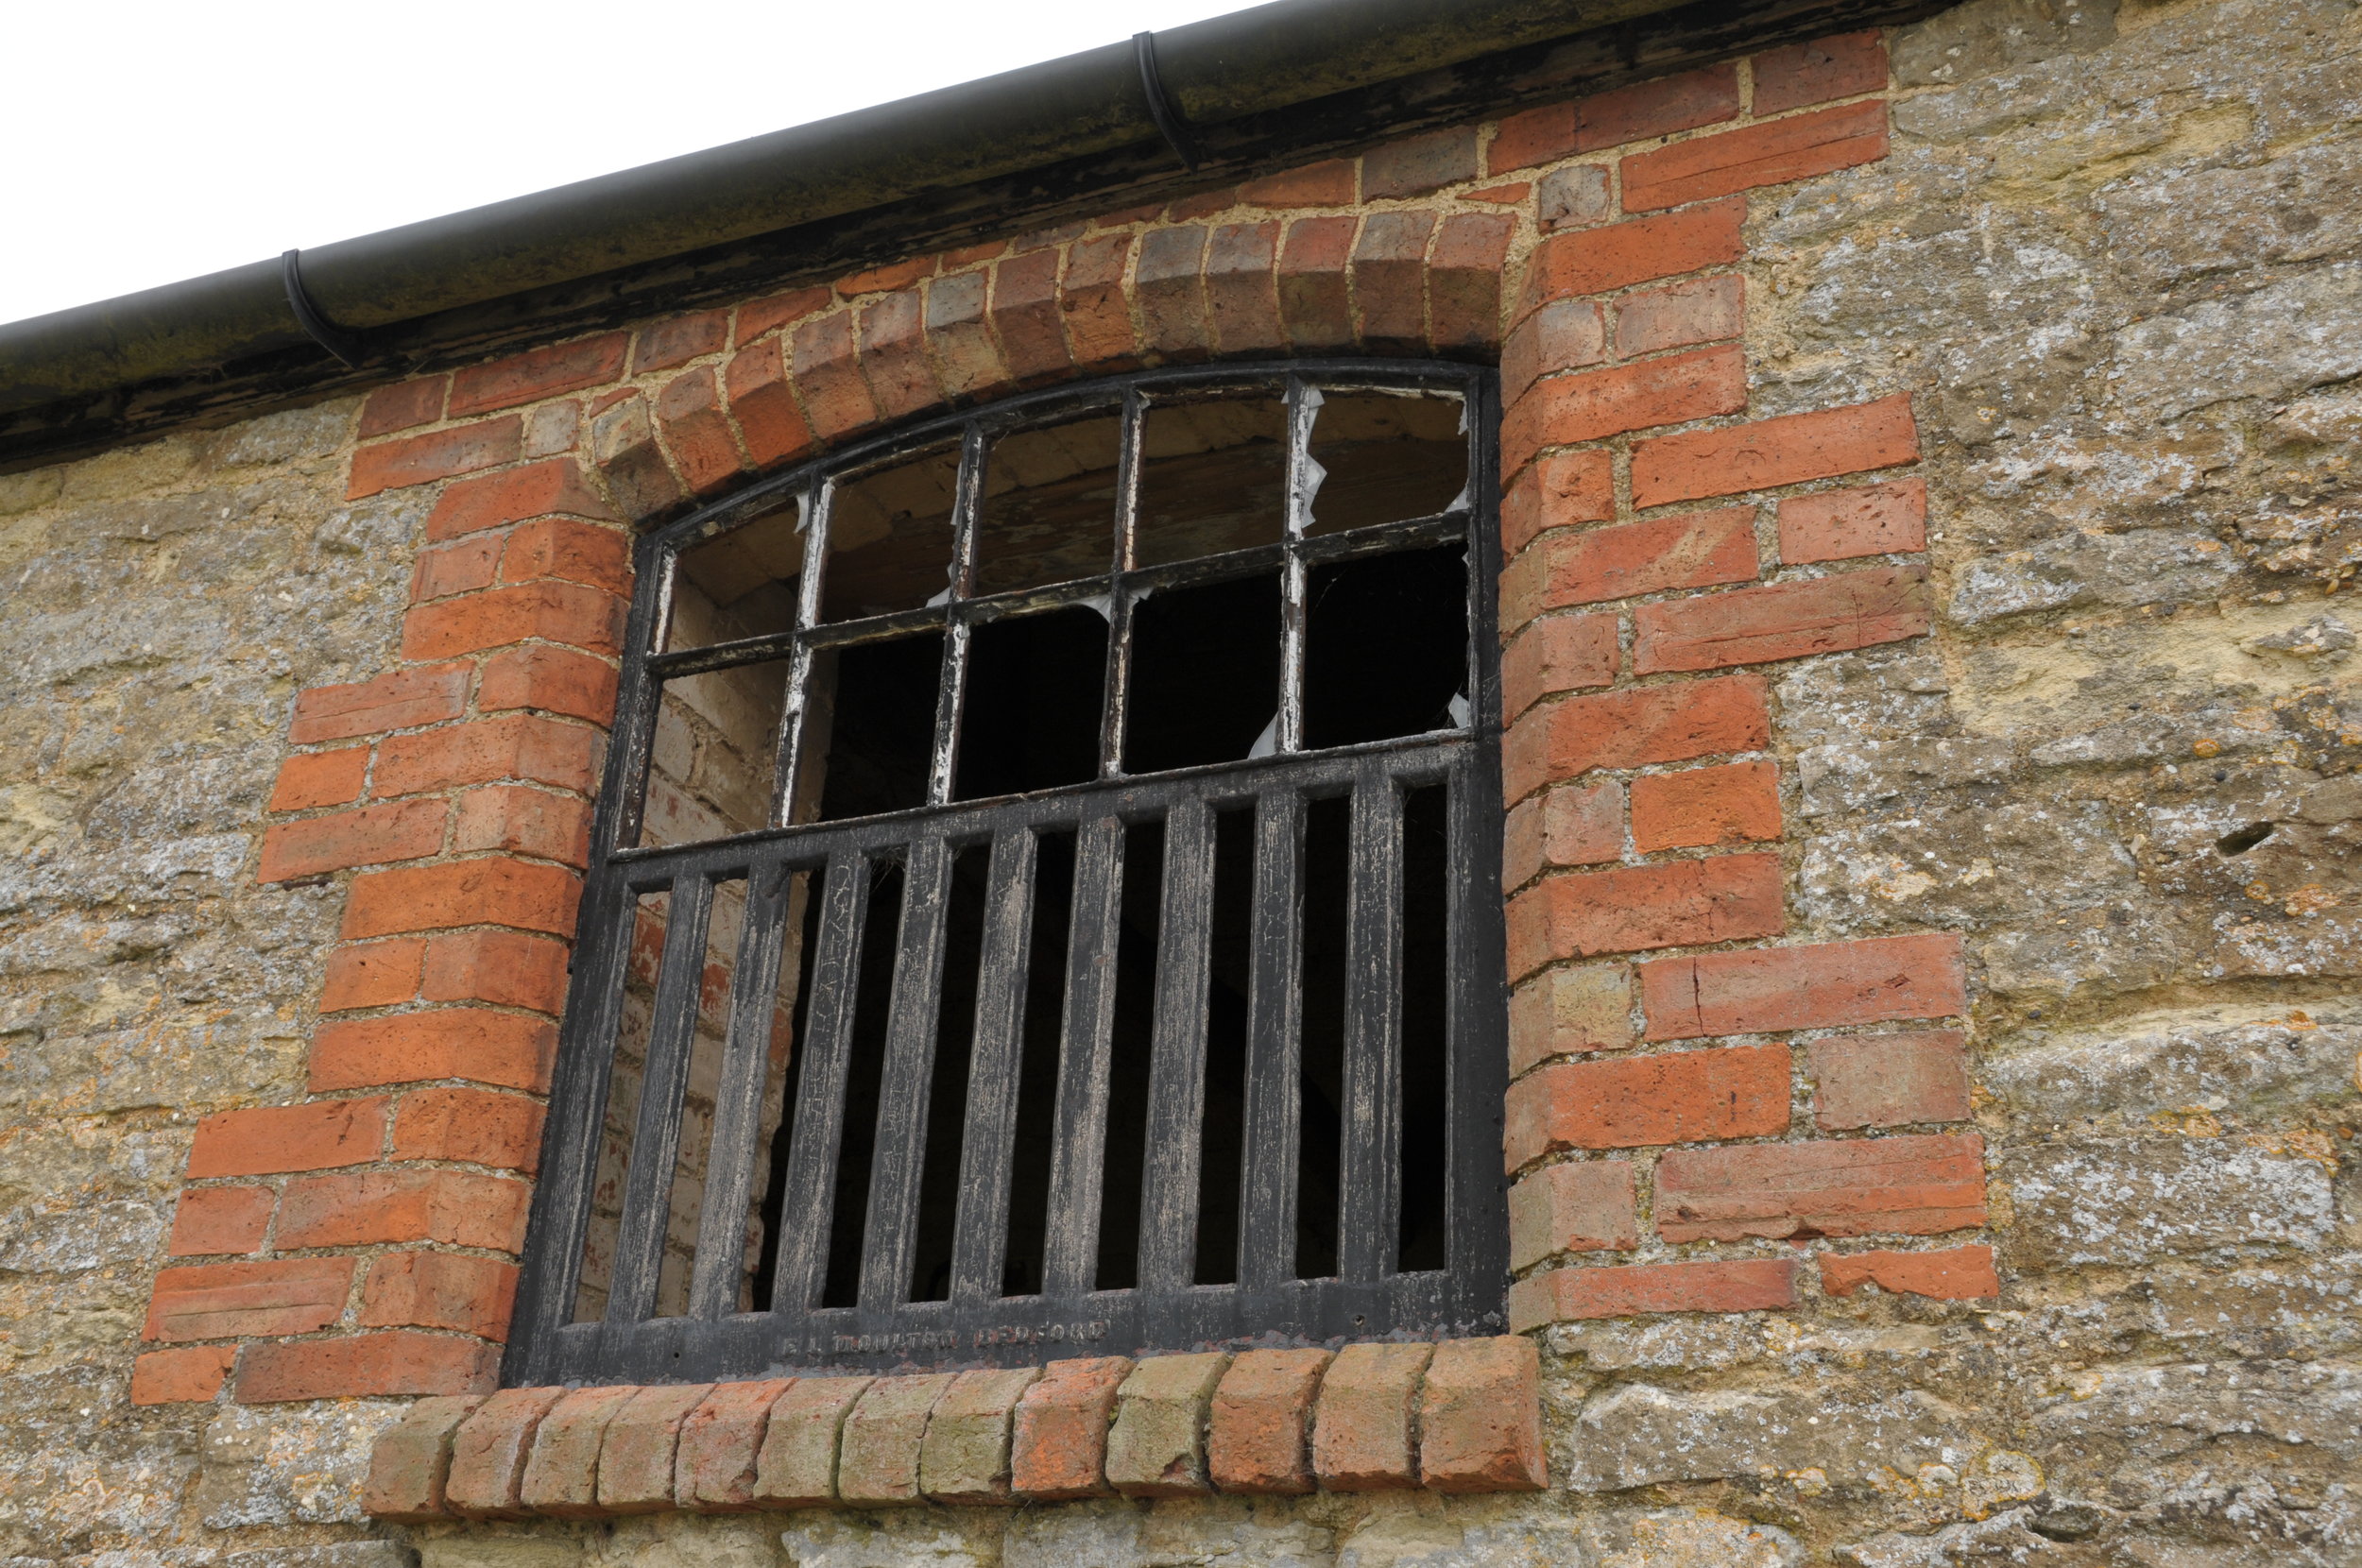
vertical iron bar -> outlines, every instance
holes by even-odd
[[[941,989],[952,852],[941,836],[928,835],[913,842],[907,850],[897,956],[891,991],[858,1300],[864,1309],[889,1309],[909,1296]]]
[[[952,559],[948,565],[949,602],[945,610],[946,639],[940,676],[927,797],[928,804],[940,805],[951,799],[956,767],[958,738],[970,624],[961,608],[973,581],[979,497],[984,478],[986,444],[982,429],[973,422],[965,427],[955,489],[952,523]]]
[[[1304,802],[1292,788],[1275,784],[1257,800],[1255,865],[1242,1165],[1239,1278],[1242,1288],[1267,1288],[1293,1276],[1297,1225],[1301,1037],[1300,1021],[1301,870]]]
[[[689,1315],[711,1320],[736,1310],[742,1275],[753,1174],[775,1024],[784,924],[795,868],[776,865],[750,869],[746,915],[732,972],[728,1030],[716,1098],[715,1116],[690,1293]]]
[[[952,1301],[972,1302],[1001,1295],[1005,1259],[1014,1140],[1021,1060],[1021,1033],[1030,952],[1036,839],[1022,827],[1002,830],[993,842],[989,862],[970,1073],[950,1288]]]
[[[1124,824],[1109,814],[1087,821],[1079,831],[1057,1089],[1044,1261],[1044,1295],[1076,1296],[1093,1288],[1104,1179],[1112,1020],[1120,918]]]
[[[1127,588],[1127,576],[1137,556],[1136,538],[1139,458],[1145,420],[1145,402],[1137,388],[1127,388],[1121,406],[1111,573],[1108,595],[1109,638],[1100,749],[1099,777],[1105,779],[1120,776],[1127,718],[1126,707],[1132,662],[1131,644],[1135,605]]]
[[[1365,763],[1358,769],[1352,800],[1346,972],[1340,1245],[1341,1278],[1371,1282],[1394,1271],[1399,1232],[1401,1114],[1400,951],[1402,939],[1402,814],[1400,792],[1382,764]]]
[[[813,655],[806,634],[817,618],[822,571],[819,485],[806,486],[797,496],[798,529],[805,537],[805,560],[799,583],[796,622],[796,637],[791,658],[784,710],[774,764],[774,787],[768,821],[773,827],[793,824],[796,785],[801,767]]]
[[[609,1323],[635,1323],[651,1316],[666,1243],[671,1199],[676,1172],[681,1115],[702,986],[706,928],[713,897],[713,878],[693,874],[676,878],[667,906],[667,927],[655,994],[637,1117],[627,1167],[615,1261],[606,1316]]]
[[[830,857],[816,949],[808,965],[812,985],[796,1094],[796,1133],[786,1176],[770,1311],[802,1311],[816,1305],[826,1259],[847,1090],[851,1025],[858,988],[861,941],[869,899],[871,870],[866,855],[849,848]]]
[[[1194,1271],[1200,1188],[1214,870],[1211,811],[1203,800],[1177,802],[1166,815],[1164,885],[1155,982],[1138,1277],[1144,1290],[1174,1290],[1190,1285]]]
[[[1285,459],[1285,506],[1281,669],[1276,750],[1283,755],[1301,750],[1304,744],[1304,670],[1308,614],[1308,572],[1302,551],[1302,533],[1310,520],[1309,439],[1321,395],[1295,377],[1290,377],[1284,396],[1289,436]]]

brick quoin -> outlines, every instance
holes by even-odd
[[[1724,346],[1608,368],[1544,379],[1512,408],[1501,426],[1501,461],[1504,471],[1515,471],[1543,447],[1568,445],[1657,426],[1680,423],[1738,412],[1748,404],[1742,351],[1737,346]]]
[[[1546,868],[1605,863],[1621,859],[1624,845],[1624,791],[1621,784],[1610,781],[1591,786],[1563,786],[1522,802],[1509,814],[1504,832],[1504,887],[1519,888]]]
[[[1623,964],[1608,963],[1551,969],[1515,989],[1509,1006],[1509,1035],[1512,1075],[1520,1075],[1549,1057],[1620,1048],[1632,1043],[1630,973]]]
[[[1687,141],[1625,158],[1620,164],[1626,210],[1635,212],[1679,206],[1757,187],[1783,183],[1885,158],[1889,145],[1886,104],[1874,101],[1837,107]]]
[[[500,925],[572,937],[580,892],[580,878],[561,868],[496,858],[364,873],[353,880],[340,934],[346,941],[483,924]]]
[[[1925,480],[1911,479],[1882,485],[1822,492],[1782,500],[1777,516],[1780,556],[1785,564],[1803,564],[1879,554],[1919,552],[1926,547],[1926,489]]]
[[[158,1271],[143,1338],[151,1341],[212,1339],[242,1336],[301,1335],[324,1328],[342,1317],[355,1266],[352,1258],[323,1257],[172,1267]]]
[[[1734,275],[1693,280],[1624,297],[1617,304],[1616,352],[1627,356],[1740,336],[1744,326],[1744,280]]]
[[[1877,645],[1926,635],[1931,624],[1923,568],[1872,569],[1641,606],[1634,612],[1635,670],[1643,673],[1694,671],[1785,659]]]
[[[608,503],[587,484],[574,458],[559,457],[481,478],[462,480],[445,486],[429,516],[426,532],[429,541],[439,541],[542,516],[562,515],[598,520],[621,520]]]
[[[1790,1118],[1790,1053],[1786,1046],[1755,1046],[1557,1064],[1540,1069],[1513,1084],[1506,1100],[1505,1168],[1514,1172],[1545,1154],[1568,1150],[1633,1148],[1707,1140],[1774,1135],[1788,1132]]]
[[[1844,1036],[1813,1041],[1808,1052],[1815,1083],[1815,1122],[1823,1132],[1967,1120],[1973,1108],[1963,1032],[1957,1031],[1929,1031],[1917,1032]]]
[[[377,389],[365,401],[356,434],[362,441],[441,419],[450,378],[438,375],[403,382]]]
[[[472,1008],[458,1008],[324,1023],[315,1033],[306,1085],[315,1093],[455,1078],[537,1093],[546,1090],[556,1042],[555,1028],[547,1018]]]
[[[442,849],[450,809],[443,801],[408,801],[276,825],[265,830],[257,880],[266,884],[355,867],[416,860],[434,855]]]
[[[485,365],[462,368],[454,374],[448,415],[453,418],[489,412],[616,381],[624,369],[628,334],[613,332],[522,352]]]
[[[1506,798],[1517,801],[1549,780],[1573,778],[1593,768],[1626,768],[1762,749],[1769,744],[1768,689],[1759,675],[1744,674],[1566,698],[1512,726],[1505,756]]]
[[[513,415],[501,419],[366,446],[354,453],[345,499],[356,501],[387,489],[415,486],[514,462],[522,453],[522,420]]]
[[[128,1398],[134,1406],[213,1402],[226,1384],[238,1354],[234,1347],[207,1345],[163,1350],[143,1354],[135,1359]]]
[[[1512,1186],[1508,1203],[1511,1267],[1520,1270],[1563,1251],[1631,1250],[1639,1244],[1634,1168],[1630,1160],[1571,1162],[1544,1167]]]
[[[171,1256],[235,1255],[259,1252],[265,1240],[277,1197],[268,1187],[251,1186],[184,1188],[180,1197],[166,1253]]]
[[[1667,1039],[1954,1016],[1966,1011],[1965,979],[1960,937],[1944,933],[1686,956],[1640,964],[1647,1037]]]
[[[544,1110],[538,1102],[516,1096],[465,1087],[434,1087],[404,1094],[397,1108],[391,1146],[395,1160],[449,1160],[532,1174],[537,1168]]]
[[[1509,1315],[1512,1331],[1520,1332],[1550,1322],[1685,1311],[1729,1312],[1787,1308],[1795,1304],[1796,1261],[1784,1259],[1703,1262],[1557,1270],[1515,1283],[1510,1290]]]
[[[1600,294],[1660,279],[1739,262],[1745,253],[1741,230],[1747,213],[1744,198],[1734,198],[1671,213],[1552,235],[1534,247],[1516,315],[1521,319],[1552,299],[1570,296]]]
[[[1754,581],[1758,571],[1753,507],[1728,507],[1706,512],[1680,514],[1549,537],[1520,555],[1502,574],[1499,615],[1504,628],[1515,627],[1544,609],[1589,604],[1670,590]]]
[[[300,754],[289,758],[282,764],[265,809],[276,813],[353,803],[365,793],[371,748],[354,747],[321,753]]]
[[[1753,111],[1765,116],[1838,98],[1884,90],[1888,82],[1889,61],[1882,34],[1872,29],[1769,49],[1754,57]]]
[[[626,605],[615,595],[579,584],[556,580],[506,586],[414,606],[404,617],[402,647],[405,659],[444,659],[538,639],[604,653],[620,652]]]
[[[380,745],[371,790],[380,799],[505,780],[528,780],[587,794],[594,787],[601,738],[598,730],[537,716],[513,713],[391,738]]]
[[[1596,450],[1545,455],[1519,473],[1501,500],[1500,518],[1504,556],[1515,558],[1535,537],[1549,529],[1609,520],[1615,515],[1613,456],[1607,451]]]
[[[1563,872],[1548,878],[1512,899],[1508,912],[1510,974],[1516,979],[1552,960],[1774,936],[1784,931],[1783,874],[1776,854],[1737,854],[1596,872]]]
[[[381,1097],[230,1111],[208,1116],[199,1121],[192,1145],[187,1175],[198,1179],[308,1171],[368,1163],[378,1158],[384,1142],[387,1104]]]
[[[1884,1234],[1932,1234],[1984,1224],[1986,1216],[1982,1138],[1976,1133],[1908,1135],[1669,1151],[1657,1167],[1655,1221],[1659,1235],[1668,1241]]]
[[[1870,403],[1777,418],[1723,429],[1676,434],[1645,441],[1635,447],[1632,463],[1633,505],[1643,508],[1867,471],[1916,461],[1921,453],[1908,395],[1900,394]]]
[[[411,667],[358,683],[316,687],[298,693],[289,731],[290,741],[300,745],[384,734],[457,718],[465,709],[469,670],[466,664],[449,663]]]
[[[1850,1297],[1867,1284],[1890,1293],[1908,1293],[1939,1300],[1991,1300],[1998,1297],[2000,1288],[1990,1246],[1976,1245],[1926,1253],[1878,1251],[1857,1253],[1822,1253],[1818,1260],[1823,1290],[1836,1297]]]
[[[488,1391],[496,1380],[499,1348],[480,1341],[408,1330],[393,1330],[329,1339],[249,1344],[239,1355],[233,1397],[241,1404],[293,1402],[368,1395],[391,1396]]]
[[[1502,653],[1500,678],[1505,716],[1514,719],[1541,698],[1581,689],[1612,685],[1620,662],[1617,620],[1612,615],[1548,614],[1526,627]]]
[[[282,1199],[275,1242],[284,1250],[426,1241],[513,1253],[521,1246],[529,1185],[507,1178],[440,1169],[399,1169],[301,1178],[289,1184]]]
[[[330,953],[318,1005],[321,1014],[395,1005],[416,998],[427,945],[418,938],[338,946]]]
[[[1662,850],[1778,840],[1783,828],[1775,763],[1761,761],[1720,765],[1643,776],[1631,782],[1632,827],[1635,847],[1644,854]]]
[[[422,1327],[454,1330],[498,1341],[506,1339],[518,1270],[512,1263],[466,1254],[417,1252],[384,1254],[371,1261],[357,1321],[364,1327]]]

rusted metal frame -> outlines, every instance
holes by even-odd
[[[1268,1289],[1295,1275],[1300,1142],[1301,985],[1301,880],[1305,799],[1302,787],[1276,780],[1256,802],[1254,866],[1238,1278],[1242,1289]]]
[[[950,1298],[960,1303],[1000,1297],[1004,1272],[1026,989],[1030,967],[1037,842],[1034,831],[1018,825],[995,834],[990,852],[957,1212],[955,1217]]]
[[[1149,590],[1136,588],[1131,570],[1137,555],[1135,536],[1141,446],[1145,422],[1145,401],[1137,386],[1127,386],[1123,395],[1116,486],[1117,505],[1106,601],[1109,633],[1104,690],[1098,775],[1103,780],[1121,777],[1132,661],[1132,629],[1138,600]]]
[[[1053,1109],[1042,1294],[1054,1297],[1081,1295],[1094,1287],[1102,1205],[1125,824],[1114,813],[1102,812],[1087,819],[1076,833],[1076,864],[1057,1082]]]
[[[897,1305],[909,1298],[927,1126],[931,1114],[955,1114],[956,1107],[931,1108],[930,1101],[943,973],[952,848],[941,836],[933,834],[915,840],[907,850],[895,968],[892,981],[858,1293],[859,1303],[865,1312]]]
[[[1211,810],[1200,800],[1186,799],[1173,803],[1164,820],[1163,907],[1159,922],[1138,1275],[1142,1291],[1172,1291],[1190,1286],[1194,1271],[1202,1165],[1202,1139],[1214,878],[1214,832]]]
[[[685,1095],[702,990],[707,929],[716,878],[709,874],[676,878],[667,904],[665,932],[642,1075],[641,1095],[627,1167],[606,1315],[609,1321],[635,1322],[652,1315],[666,1245]]]
[[[709,1321],[736,1310],[743,1276],[753,1173],[769,1076],[769,1051],[775,1030],[783,938],[795,869],[779,866],[755,869],[748,876],[745,917],[732,971],[728,1024],[715,1102],[715,1114],[690,1290],[689,1315]]]
[[[852,1022],[873,870],[870,856],[850,845],[836,849],[828,859],[817,947],[807,965],[812,987],[798,1076],[796,1129],[779,1220],[770,1311],[794,1312],[816,1307],[823,1284],[847,1094]]]
[[[1375,1280],[1394,1271],[1397,1253],[1401,1172],[1401,1069],[1402,816],[1400,793],[1394,779],[1377,768],[1365,768],[1356,778],[1350,822],[1339,1269],[1344,1279]]]

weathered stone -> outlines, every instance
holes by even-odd
[[[1119,1389],[1116,1418],[1108,1438],[1104,1474],[1109,1484],[1125,1496],[1179,1498],[1210,1491],[1205,1452],[1211,1397],[1231,1361],[1225,1355],[1201,1354],[1144,1358]]]
[[[2019,1269],[2097,1264],[2131,1265],[2165,1257],[2231,1249],[2317,1248],[2328,1239],[2335,1218],[2329,1172],[2314,1158],[2216,1139],[2173,1138],[2141,1140],[2082,1139],[2071,1144],[2032,1146],[2009,1155],[2001,1167],[2014,1213],[2010,1257]]]
[[[922,1442],[931,1413],[953,1384],[956,1374],[937,1373],[879,1379],[863,1394],[845,1418],[837,1463],[836,1496],[850,1504],[916,1503],[920,1497]]]
[[[1010,1500],[1012,1423],[1018,1402],[1041,1375],[1033,1368],[968,1372],[959,1374],[932,1411],[922,1441],[919,1459],[920,1490],[932,1500],[950,1503],[997,1503]]]
[[[827,1505],[837,1500],[837,1469],[843,1429],[847,1414],[874,1381],[866,1376],[798,1379],[772,1407],[749,1497],[758,1506],[787,1508]]]
[[[1964,1412],[1917,1389],[1864,1404],[1828,1398],[1809,1390],[1680,1392],[1636,1382],[1589,1399],[1553,1466],[1576,1491],[1611,1491],[1639,1486],[1749,1475],[1766,1470],[1821,1469],[1833,1478],[1863,1479],[1883,1468],[1907,1474],[1964,1450],[1970,1440]]]

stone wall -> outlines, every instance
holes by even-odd
[[[2362,719],[2344,591],[2362,554],[2362,21],[2349,5],[1972,3],[1886,36],[1891,76],[1862,81],[1860,41],[1377,149],[1339,186],[1335,164],[640,330],[0,480],[0,1562],[273,1568],[658,1563],[1579,1562],[1589,1568],[2013,1560],[2214,1568],[2362,1556],[2362,1186],[2356,1167]],[[436,1148],[400,1145],[401,1116],[299,1130],[314,1165],[234,1152],[292,1136],[279,1117],[389,1096],[317,1079],[321,1014],[549,1014],[547,961],[474,946],[444,996],[420,975],[394,1000],[354,967],[352,841],[301,827],[338,814],[322,756],[525,709],[594,748],[599,627],[542,619],[496,640],[403,647],[443,603],[513,583],[623,586],[532,519],[646,517],[878,419],[1008,383],[1178,352],[1267,350],[1335,325],[1365,344],[1503,355],[1505,377],[1571,371],[1508,434],[1567,479],[1507,519],[1553,566],[1533,606],[1563,639],[1511,664],[1540,713],[1568,709],[1599,661],[1635,692],[1759,679],[1764,736],[1690,752],[1707,766],[1583,776],[1553,748],[1553,816],[1523,824],[1540,890],[1671,866],[1765,865],[1772,904],[1699,900],[1755,924],[1600,932],[1595,895],[1524,919],[1523,1082],[1520,1321],[1540,1342],[1551,1491],[1536,1497],[1384,1493],[504,1524],[374,1525],[359,1508],[369,1443],[417,1392],[483,1375],[486,1341],[506,1237],[443,1233],[449,1211],[368,1200],[368,1226],[310,1245],[282,1225],[296,1186],[359,1160],[482,1185],[530,1167],[524,1122],[443,1116]],[[1703,491],[1656,486],[1647,443],[1884,407],[1913,442]],[[369,797],[436,803],[425,868],[492,852],[556,872],[577,852],[506,817],[482,845],[462,840],[467,794],[580,799],[584,759],[546,748]],[[1731,253],[1618,279],[1552,268],[1550,238],[1707,209],[1737,203]],[[1837,1181],[1780,1165],[1776,1213],[1726,1207],[1735,1185],[1827,1141],[1945,1161],[1886,1174],[1874,1223]],[[335,732],[328,689],[381,680],[464,662],[458,710]],[[1712,138],[1851,111],[1730,180]],[[526,503],[473,470],[524,473],[577,452],[590,490]],[[1894,976],[1791,960],[1768,983],[1743,954],[1910,953]],[[1611,535],[1674,515],[1682,537],[1585,565]],[[1176,264],[1174,234],[1212,224],[1232,248]],[[1890,577],[1834,610],[1797,586]],[[430,1290],[409,1257],[468,1260],[461,1284]],[[516,640],[581,654],[493,674]],[[414,1072],[398,1098],[496,1094]],[[1778,603],[1790,611],[1774,644],[1735,605]],[[1619,355],[1679,372],[1587,381]],[[525,1106],[540,1080],[526,1049],[506,1093]]]

